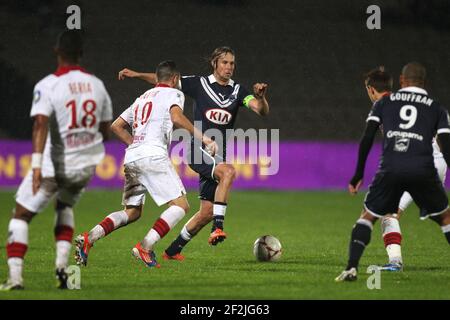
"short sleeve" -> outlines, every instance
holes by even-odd
[[[195,97],[197,90],[200,85],[200,77],[198,76],[192,75],[194,76],[182,76],[180,80],[180,82],[179,89],[185,94],[191,97]]]
[[[245,107],[249,108],[249,102],[253,99],[255,99],[254,95],[249,92],[248,89],[242,86],[241,86],[239,90],[238,97],[239,101],[239,105],[245,106]]]
[[[133,109],[134,103],[133,105],[126,109],[120,116],[120,118],[121,118],[125,121],[132,127],[133,121]]]
[[[175,105],[179,106],[183,111],[184,109],[184,107],[185,97],[182,91],[176,90],[171,94],[169,102],[169,107],[173,107],[171,106]]]
[[[439,114],[437,130],[437,134],[446,133],[450,133],[450,118],[448,112],[444,107],[440,106],[439,109]]]
[[[108,93],[105,88],[105,96],[102,108],[101,119],[100,121],[105,122],[111,121],[113,118],[113,112],[111,99]]]
[[[39,114],[49,117],[53,112],[53,108],[51,102],[51,92],[50,88],[49,88],[44,85],[38,83],[34,88],[33,95],[32,107],[31,109],[30,116],[33,117]]]
[[[382,107],[383,105],[381,100],[380,100],[376,102],[375,102],[366,120],[366,122],[373,121],[377,122],[381,124],[382,122]]]

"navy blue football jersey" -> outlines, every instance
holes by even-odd
[[[209,129],[217,129],[221,131],[224,142],[222,147],[219,144],[219,154],[223,154],[224,159],[226,155],[226,130],[234,128],[234,124],[236,120],[239,109],[242,106],[248,107],[248,102],[255,97],[250,94],[248,90],[244,87],[230,79],[228,85],[223,86],[218,83],[213,75],[208,76],[183,76],[181,79],[181,89],[186,95],[191,97],[194,101],[194,122],[201,122],[201,131],[204,132]]]
[[[437,102],[430,98],[425,90],[417,87],[407,87],[384,97],[375,103],[366,121],[375,121],[379,123],[383,126],[383,150],[379,168],[381,171],[403,173],[416,173],[420,174],[435,171],[432,142],[435,135],[443,132],[450,133],[450,129],[448,111]]]

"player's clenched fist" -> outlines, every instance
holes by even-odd
[[[139,77],[139,73],[135,71],[125,68],[119,72],[118,77],[119,80],[123,80],[128,77],[128,78],[132,78]]]
[[[253,87],[255,97],[257,98],[261,98],[261,97],[265,96],[268,85],[269,84],[263,83],[255,83]]]

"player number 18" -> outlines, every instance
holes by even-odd
[[[94,100],[89,99],[84,101],[82,105],[82,110],[83,108],[84,114],[81,120],[81,126],[85,128],[92,128],[96,123],[96,116],[94,113],[96,109],[96,104]],[[71,100],[66,104],[66,108],[71,108],[71,123],[68,129],[74,129],[80,127],[77,121],[77,117],[76,102],[75,100]]]

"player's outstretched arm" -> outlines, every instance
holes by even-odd
[[[128,145],[131,145],[133,142],[133,137],[129,132],[130,125],[123,119],[119,117],[112,123],[111,127],[111,131],[115,133],[118,138],[123,142]]]
[[[147,82],[151,84],[156,84],[157,82],[156,74],[154,73],[146,73],[134,71],[130,69],[126,68],[125,68],[120,71],[119,70],[118,78],[119,80],[123,80],[126,78],[136,78]]]
[[[214,156],[214,154],[218,151],[218,147],[216,143],[211,139],[207,136],[203,135],[201,131],[194,127],[192,123],[187,119],[183,113],[182,109],[177,105],[173,105],[170,110],[171,119],[174,125],[178,128],[184,128],[192,135],[197,139],[202,141],[202,142],[206,147],[210,155]]]
[[[365,130],[361,139],[359,147],[357,167],[356,168],[355,173],[350,182],[348,187],[349,191],[352,195],[357,193],[363,181],[364,172],[366,161],[372,146],[377,130],[379,126],[379,122],[373,121],[371,120],[367,122]]]
[[[249,108],[258,114],[262,116],[266,116],[269,112],[269,106],[268,102],[266,98],[266,94],[268,85],[265,83],[255,83],[253,87],[255,99],[250,100],[248,104]]]
[[[45,147],[48,131],[48,123],[49,117],[41,114],[37,114],[34,118],[33,128],[32,133],[32,139],[33,151],[31,165],[33,171],[32,188],[33,194],[36,194],[40,186],[42,177],[41,174],[42,160],[43,152]]]

